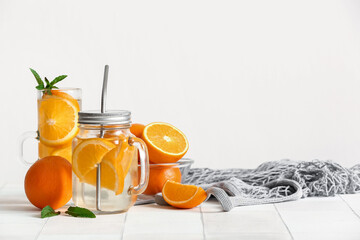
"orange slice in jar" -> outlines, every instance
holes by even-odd
[[[107,153],[103,158],[101,162],[101,186],[110,190],[114,191],[116,195],[121,194],[124,189],[124,184],[125,178],[128,173],[133,159],[136,152],[136,148],[129,145],[127,139],[124,139],[114,148]],[[94,185],[96,184],[96,173],[97,169],[93,169],[84,177],[84,182]]]
[[[74,104],[74,102],[62,97],[57,96],[53,95],[48,95],[39,102],[39,110],[38,108],[39,116],[39,131],[40,141],[45,145],[54,147],[67,144],[75,137],[78,131],[77,123],[78,117],[79,106]]]
[[[45,99],[50,97],[55,96],[66,99],[72,102],[75,107],[80,111],[80,109],[79,102],[69,94],[64,92],[60,89],[52,89],[51,91],[52,95],[47,94],[45,93],[42,98]]]
[[[105,160],[104,158],[101,164],[101,187],[104,188],[108,189],[115,192],[116,195],[120,194],[123,192],[124,184],[124,175],[122,167],[117,165],[116,159],[112,158],[108,158]],[[96,186],[96,184],[97,168],[95,168],[88,173],[87,173],[83,180],[83,182]]]
[[[101,138],[93,138],[84,140],[75,147],[73,153],[72,159],[73,169],[74,172],[82,182],[86,182],[85,176],[92,170],[96,170],[97,164],[100,163],[105,155],[116,146],[111,142]]]

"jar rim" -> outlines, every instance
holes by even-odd
[[[78,123],[81,124],[103,125],[112,125],[117,124],[122,125],[127,124],[131,124],[131,112],[127,110],[109,110],[103,113],[102,113],[98,110],[89,110],[87,111],[80,111],[78,114],[79,118],[78,119]]]

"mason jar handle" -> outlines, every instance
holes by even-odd
[[[38,132],[36,131],[28,131],[26,132],[25,132],[21,135],[20,136],[18,140],[18,148],[19,157],[20,161],[26,165],[32,165],[35,161],[34,162],[30,162],[25,159],[24,156],[24,145],[25,141],[29,139],[33,139],[37,140],[38,138]]]
[[[134,146],[139,150],[140,162],[140,168],[141,172],[140,179],[140,183],[136,186],[130,189],[132,194],[138,195],[145,191],[146,188],[148,184],[149,178],[149,160],[147,147],[145,143],[140,139],[135,137],[130,137],[129,140],[129,144]]]

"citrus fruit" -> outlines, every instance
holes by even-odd
[[[124,188],[124,180],[129,170],[136,150],[135,146],[130,146],[127,141],[122,141],[122,142],[103,156],[101,163],[101,186],[110,190],[114,191],[116,195],[121,194]],[[97,167],[85,175],[84,182],[92,185],[96,185],[96,181]]]
[[[142,134],[145,127],[145,125],[137,123],[134,123],[130,128],[130,132],[137,137],[140,138],[142,137]],[[137,160],[138,158],[138,163],[140,163],[140,154],[138,154]]]
[[[87,139],[80,142],[74,149],[72,158],[73,170],[80,180],[80,181],[84,181],[85,176],[92,170],[96,169],[96,165],[101,162],[105,154],[116,146],[111,142],[101,138],[93,138],[91,139]]]
[[[150,124],[145,127],[142,136],[142,138],[145,142],[148,148],[149,156],[150,161],[154,163],[172,163],[177,161],[183,157],[187,151],[189,146],[188,141],[186,137],[180,130],[173,126],[167,123],[156,122]]]
[[[49,95],[43,99],[39,103],[38,111],[39,119],[38,118],[39,126],[39,131],[40,141],[44,144],[50,146],[56,146],[63,145],[70,142],[77,133],[78,129],[77,125],[79,108],[72,103],[74,102],[64,98],[53,95]]]
[[[123,192],[124,182],[124,173],[122,167],[117,166],[116,161],[116,159],[111,157],[107,157],[107,160],[103,159],[101,163],[101,186],[102,188],[106,188],[115,192],[116,196],[117,195]],[[93,168],[90,172],[86,174],[83,180],[83,182],[96,186],[97,168]],[[108,153],[108,154],[112,154],[112,153],[114,149]],[[104,157],[105,158],[107,154]]]
[[[60,156],[66,159],[71,163],[72,163],[72,146],[71,144],[67,146],[63,146],[59,148],[55,148],[51,153],[52,156]]]
[[[54,148],[43,144],[44,143],[39,142],[38,145],[38,152],[39,158],[43,158],[51,155],[51,154],[54,150]]]
[[[57,156],[48,156],[37,161],[30,167],[25,177],[24,185],[26,196],[33,205],[39,208],[43,208],[48,205],[55,209],[59,208],[66,204],[71,199],[72,193],[72,175],[71,164],[64,158]]]
[[[172,166],[174,167],[168,166],[163,165],[161,166],[150,166],[150,170],[148,186],[147,187],[143,194],[152,195],[161,192],[164,185],[167,180],[171,180],[177,182],[181,182],[181,173],[179,168]]]
[[[55,96],[62,98],[64,98],[72,102],[72,103],[80,112],[80,107],[78,101],[69,94],[62,91],[58,89],[52,89],[51,91],[52,95],[46,94],[44,94],[42,98],[45,99],[50,97]]]
[[[145,127],[145,125],[137,123],[136,123],[132,124],[132,125],[130,129],[130,132],[136,136],[136,137],[141,138],[143,131]]]
[[[164,185],[163,189],[162,190],[162,194],[165,201],[172,206],[179,208],[191,208],[195,207],[199,205],[204,201],[206,200],[207,196],[206,192],[200,187],[198,187],[194,185],[186,185],[182,184],[172,181],[167,181]]]

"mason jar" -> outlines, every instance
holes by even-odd
[[[96,212],[103,212],[107,213],[127,211],[135,202],[138,194],[141,194],[147,187],[149,176],[149,164],[147,148],[144,142],[130,133],[131,121],[131,111],[118,110],[120,111],[108,111],[104,113],[93,111],[79,112],[79,131],[72,143],[73,192],[72,198],[75,205],[89,209]],[[140,176],[138,176],[138,164],[140,164]]]

